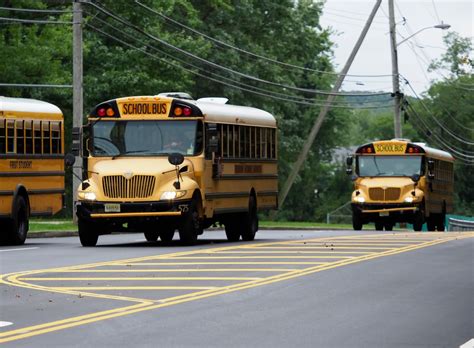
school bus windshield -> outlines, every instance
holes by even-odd
[[[93,155],[98,157],[135,156],[165,156],[171,153],[180,153],[184,155],[198,155],[202,150],[202,122],[197,120],[174,120],[126,121],[122,120],[118,121],[103,120],[93,124],[92,135],[92,141]]]
[[[368,155],[369,156],[359,156],[357,166],[357,174],[362,177],[367,176],[371,177],[378,176],[411,176],[414,174],[421,174],[421,170],[422,156],[386,156],[376,155],[372,156]]]

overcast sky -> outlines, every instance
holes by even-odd
[[[442,21],[451,25],[450,31],[455,31],[464,37],[474,38],[474,0],[395,0],[395,16],[397,24],[398,42],[423,28],[438,24]],[[330,38],[337,44],[334,53],[334,61],[338,72],[343,68],[375,3],[375,0],[326,0],[320,24],[325,28],[329,27],[338,33]],[[398,47],[399,73],[408,79],[418,94],[423,92],[428,88],[430,80],[442,78],[445,71],[427,73],[428,63],[440,56],[447,50],[441,38],[447,32],[440,29],[431,28],[422,31]],[[383,0],[372,25],[350,69],[348,74],[359,75],[378,75],[391,74],[391,58],[388,16],[388,0]],[[392,91],[391,77],[348,77],[342,88],[344,90],[375,90]],[[412,94],[406,87],[404,92]]]

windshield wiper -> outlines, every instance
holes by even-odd
[[[136,150],[132,151],[126,151],[113,156],[112,159],[112,160],[125,155],[137,153],[145,153],[149,151],[147,150]]]

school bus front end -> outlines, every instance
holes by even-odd
[[[421,230],[421,226],[425,221],[426,214],[425,203],[428,197],[427,193],[429,185],[427,175],[425,151],[422,146],[404,141],[391,140],[372,143],[364,145],[358,148],[355,155],[355,175],[353,175],[354,189],[351,198],[353,217],[353,226],[355,230],[361,230],[363,225],[369,223],[375,223],[376,230],[392,230],[395,223],[412,223],[415,230]],[[350,159],[347,164],[352,168],[352,163]],[[352,173],[352,169],[348,167],[348,173]]]
[[[172,239],[179,219],[195,213],[200,207],[193,206],[195,196],[200,194],[202,171],[202,116],[196,107],[183,101],[177,102],[169,98],[153,97],[131,97],[118,99],[98,105],[89,116],[89,121],[85,129],[83,162],[84,168],[84,178],[77,191],[76,211],[78,218],[80,241],[85,246],[92,246],[96,244],[99,235],[126,229],[144,231],[147,240],[157,240],[159,236],[164,242]],[[168,143],[173,144],[172,137],[183,146],[179,148],[166,148]],[[159,229],[155,228],[159,220]]]

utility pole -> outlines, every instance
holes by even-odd
[[[330,109],[332,103],[336,96],[335,93],[338,92],[347,73],[364,39],[368,31],[382,0],[377,0],[377,1],[361,33],[359,38],[349,57],[334,86],[331,91],[333,94],[329,95],[314,124],[311,130],[300,154],[298,158],[292,167],[292,169],[279,195],[278,200],[280,206],[282,206],[291,187],[294,182],[303,162],[304,162],[310,149],[323,122],[326,115]]]
[[[82,43],[83,39],[82,32],[82,15],[81,0],[73,0],[73,127],[81,127],[83,115],[83,58]],[[82,177],[82,161],[79,155],[76,159],[73,169],[73,185],[72,189],[73,201],[73,219],[75,223],[77,220],[74,210],[74,204],[77,198],[76,195],[76,190],[80,183],[79,177]]]
[[[399,84],[398,59],[397,47],[396,38],[396,28],[394,8],[394,0],[389,0],[389,15],[390,37],[391,49],[392,71],[392,80],[394,100],[394,134],[395,138],[402,138],[401,119],[400,105],[401,103],[401,96]]]

